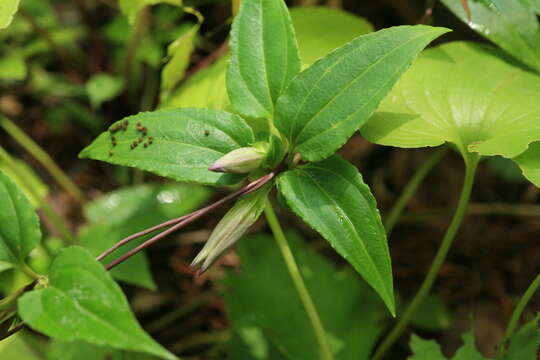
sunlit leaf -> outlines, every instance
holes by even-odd
[[[0,29],[3,29],[9,26],[16,12],[17,12],[20,0],[2,0],[0,3]]]
[[[27,75],[27,67],[24,58],[21,53],[13,52],[0,57],[0,80],[23,80]],[[0,14],[2,9],[0,4]]]

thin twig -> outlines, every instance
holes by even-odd
[[[186,215],[155,226],[149,229],[140,232],[122,240],[110,249],[101,254],[97,259],[100,260],[120,247],[126,244],[130,241],[136,238],[173,224],[170,228],[158,234],[106,265],[105,268],[109,270],[146,248],[177,230],[191,223],[204,215],[220,206],[241,196],[246,195],[258,189],[266,184],[276,175],[272,172],[250,183],[241,189],[221,199],[210,205]]]

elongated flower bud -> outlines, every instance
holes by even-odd
[[[201,264],[201,272],[206,271],[211,264],[226,250],[236,242],[260,216],[265,206],[267,196],[271,188],[271,184],[267,184],[260,189],[239,199],[220,221],[213,231],[208,240],[203,248],[193,261],[191,266],[197,266]]]
[[[211,166],[209,168],[210,171],[232,173],[248,173],[259,168],[266,154],[266,151],[262,149],[254,147],[242,147],[244,148],[239,148],[232,151],[223,156],[219,159]]]

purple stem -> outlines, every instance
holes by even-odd
[[[210,205],[178,218],[170,220],[166,222],[132,235],[122,240],[116,244],[110,249],[106,251],[98,257],[98,261],[102,259],[106,256],[135,238],[145,235],[161,228],[174,224],[172,227],[154,236],[148,240],[124,254],[115,260],[104,266],[108,271],[127,259],[175,231],[191,223],[209,212],[226,203],[239,197],[250,193],[260,188],[270,181],[275,175],[274,171],[250,183],[236,192],[230,194]]]

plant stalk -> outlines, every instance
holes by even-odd
[[[333,360],[334,358],[328,339],[321,320],[314,303],[304,282],[301,274],[290,247],[285,236],[278,219],[269,200],[267,200],[265,210],[265,215],[279,247],[292,280],[297,290],[320,346],[321,350],[321,358],[325,360]]]
[[[375,360],[381,360],[386,353],[400,336],[407,326],[411,318],[430,291],[442,265],[445,260],[449,250],[465,215],[471,192],[473,186],[476,169],[479,159],[478,155],[469,154],[469,157],[464,157],[465,161],[465,177],[458,203],[453,217],[433,262],[419,290],[397,323],[379,346],[372,359]]]
[[[502,359],[505,352],[507,343],[511,338],[515,330],[523,312],[526,306],[532,297],[540,287],[540,272],[527,289],[520,299],[513,312],[510,319],[505,332],[502,343],[497,356],[497,359]]]
[[[405,187],[385,220],[385,226],[387,237],[389,237],[407,203],[430,172],[441,160],[445,156],[448,151],[448,147],[442,147],[433,153],[416,171]]]
[[[87,200],[84,194],[72,180],[67,176],[50,156],[33,140],[28,136],[14,123],[10,120],[0,115],[0,126],[16,141],[38,161],[63,188],[77,200],[80,204],[84,204]]]

